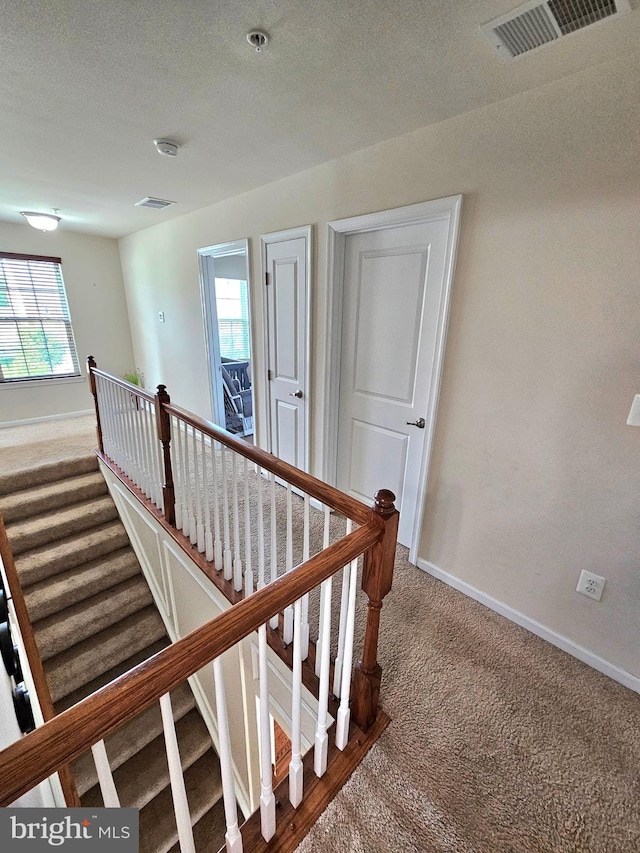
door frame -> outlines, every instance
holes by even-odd
[[[264,379],[266,391],[265,397],[267,430],[266,431],[268,451],[273,453],[271,413],[271,390],[267,372],[269,365],[269,329],[268,300],[266,292],[267,248],[269,244],[304,238],[306,247],[306,274],[305,278],[306,298],[306,308],[304,320],[306,326],[305,369],[304,374],[305,396],[307,405],[304,434],[304,471],[309,473],[310,469],[311,375],[311,340],[312,292],[311,288],[313,252],[313,225],[307,225],[261,235],[260,240],[261,266],[261,280],[263,287],[263,309],[262,313],[263,333],[263,351]]]
[[[252,379],[251,383],[254,424],[254,435],[256,434],[255,355],[252,329],[254,312],[249,253],[249,238],[236,240],[197,249],[198,258],[201,302],[204,321],[205,344],[207,355],[212,422],[225,429],[225,414],[221,375],[216,372],[216,365],[221,364],[215,297],[215,278],[211,280],[208,258],[214,259],[244,253],[246,266],[249,316],[249,338],[251,353]]]
[[[424,508],[434,437],[449,314],[451,285],[454,273],[462,203],[462,194],[445,198],[334,221],[328,223],[328,264],[327,323],[325,373],[325,422],[323,454],[324,464],[323,477],[327,482],[336,485],[337,479],[339,405],[332,405],[332,401],[339,401],[343,339],[342,330],[342,319],[344,288],[344,270],[346,238],[351,235],[446,219],[448,225],[444,275],[439,290],[436,341],[432,373],[426,380],[428,384],[428,401],[425,415],[426,433],[418,484],[418,500],[409,551],[409,562],[416,564],[424,514]]]

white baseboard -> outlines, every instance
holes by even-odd
[[[0,429],[33,424],[42,422],[60,420],[71,418],[76,418],[95,414],[94,409],[90,409],[79,411],[61,414],[24,419],[20,420],[0,422]]]
[[[418,558],[417,566],[424,571],[536,635],[635,692],[640,693],[640,678],[620,668],[562,635],[454,576],[442,570],[424,559]]]

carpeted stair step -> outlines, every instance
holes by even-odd
[[[165,636],[165,630],[161,617],[153,604],[88,639],[55,656],[44,663],[44,668],[54,703],[73,691],[77,690],[88,681],[99,676],[129,657]]]
[[[165,635],[109,669],[105,672],[86,682],[76,689],[60,698],[55,704],[55,711],[59,714],[117,678],[126,673],[153,656],[170,644],[169,638]]]
[[[198,821],[193,828],[194,842],[196,853],[217,853],[225,844],[226,823],[223,800],[219,799]],[[170,849],[169,853],[181,853],[178,841]],[[242,825],[243,819],[242,814],[238,811],[238,824]]]
[[[212,748],[189,768],[184,775],[187,795],[193,826],[197,824],[210,809],[222,809],[222,788],[219,761]],[[177,841],[177,831],[170,788],[166,788],[140,811],[140,853],[167,853]],[[216,851],[224,844],[224,831],[219,844],[208,849]]]
[[[81,602],[140,573],[140,567],[134,552],[130,547],[124,547],[110,555],[47,578],[25,589],[25,599],[32,624],[62,610],[71,602]]]
[[[134,754],[162,734],[163,730],[159,703],[155,703],[106,739],[105,743],[111,769],[115,770],[129,760]],[[72,768],[79,795],[83,795],[98,783],[98,779],[92,754],[88,753],[73,763]],[[174,721],[180,720],[195,707],[195,700],[188,683],[182,683],[171,694],[171,698]]]
[[[117,510],[110,496],[109,495],[51,512],[44,513],[26,520],[7,525],[7,533],[10,539],[12,549],[15,556],[37,547],[50,543],[62,537],[66,537],[118,518]]]
[[[87,455],[26,468],[9,474],[0,475],[0,496],[16,492],[79,475],[98,470],[98,464],[97,457],[92,453]]]
[[[59,612],[37,622],[34,626],[34,632],[40,655],[43,662],[94,636],[125,618],[152,604],[153,598],[148,585],[141,573],[116,586],[103,591],[88,599],[72,605]]]
[[[93,498],[107,493],[106,482],[99,471],[89,473],[38,486],[0,497],[0,512],[6,525],[19,519],[24,520],[30,517]]]
[[[141,809],[169,785],[170,781],[164,735],[161,734],[137,752],[113,773],[114,781],[122,807],[135,807]],[[176,723],[176,732],[183,773],[211,748],[211,738],[200,713],[194,708]],[[103,805],[100,789],[97,784],[82,797],[82,807],[97,808]]]
[[[125,529],[119,519],[98,526],[94,529],[66,537],[50,544],[36,548],[16,557],[15,562],[23,589],[54,575],[82,565],[90,561],[112,553],[128,546],[129,542]]]

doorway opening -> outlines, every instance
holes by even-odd
[[[199,249],[200,278],[207,344],[213,421],[231,433],[253,443],[254,427],[253,366],[251,339],[251,313],[248,259],[248,241],[245,239]]]

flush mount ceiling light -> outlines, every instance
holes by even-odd
[[[247,33],[246,38],[248,43],[254,48],[256,52],[262,52],[267,46],[269,42],[269,37],[267,33],[261,30],[256,29]]]
[[[169,139],[162,138],[154,140],[154,144],[158,153],[164,156],[173,157],[177,156],[180,147],[178,143]]]
[[[36,229],[44,231],[51,231],[56,230],[61,219],[61,217],[54,214],[49,214],[37,212],[25,211],[21,211],[21,215],[23,215],[29,224]]]

